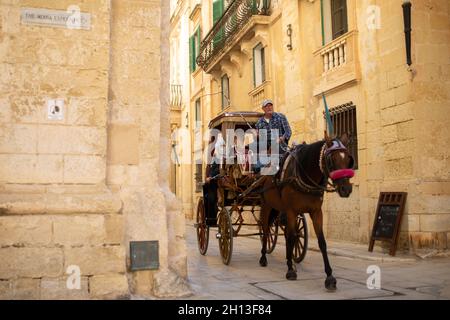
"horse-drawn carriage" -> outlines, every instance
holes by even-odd
[[[226,141],[232,139],[237,139],[236,135],[232,135],[228,133],[240,131],[243,135],[242,147],[239,151],[235,147],[231,147],[232,155],[219,153],[218,173],[203,185],[203,195],[198,201],[195,226],[197,233],[198,247],[201,254],[205,255],[208,249],[210,228],[217,228],[216,237],[219,243],[219,250],[224,264],[228,265],[231,260],[233,248],[233,238],[242,237],[259,236],[263,242],[263,224],[261,220],[262,188],[261,181],[265,178],[272,179],[268,177],[254,175],[255,159],[249,147],[255,136],[253,130],[257,121],[263,114],[254,112],[233,112],[222,114],[211,121],[208,129],[215,130],[211,142],[212,147],[208,156],[213,152],[217,151],[218,144],[234,146],[236,141]],[[296,263],[300,263],[306,255],[308,243],[308,232],[306,220],[303,213],[298,213],[295,227],[296,231],[293,258]],[[285,217],[274,209],[270,211],[269,228],[267,239],[267,253],[273,252],[279,235],[285,232]]]

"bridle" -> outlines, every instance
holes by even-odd
[[[336,152],[344,152],[351,158],[350,168],[352,168],[354,163],[353,159],[349,154],[347,148],[338,139],[334,139],[330,147],[327,146],[327,142],[325,141],[321,149],[319,160],[319,168],[325,178],[323,184],[316,183],[307,173],[303,167],[300,159],[296,156],[295,149],[289,154],[295,159],[294,172],[293,176],[286,179],[286,183],[292,184],[301,191],[315,195],[322,196],[324,192],[333,193],[337,191],[338,187],[335,182],[344,178],[352,178],[355,172],[351,169],[345,169],[333,170],[332,154]],[[298,167],[308,181],[303,180],[299,173],[297,167]],[[287,162],[290,159],[286,159]]]

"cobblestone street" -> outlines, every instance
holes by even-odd
[[[424,259],[411,255],[400,255],[393,257],[379,252],[369,253],[366,246],[333,242],[328,243],[330,262],[338,282],[337,292],[327,292],[324,286],[325,274],[323,270],[323,261],[314,239],[310,239],[310,246],[304,261],[297,266],[298,281],[286,281],[285,276],[286,271],[284,238],[281,236],[273,253],[268,256],[269,266],[263,269],[258,263],[260,255],[260,240],[255,237],[234,238],[234,248],[230,266],[223,266],[215,237],[217,229],[211,227],[209,246],[206,256],[201,256],[197,248],[196,233],[191,221],[186,227],[188,255],[189,282],[195,294],[187,299],[260,300],[361,299],[411,300],[416,299],[450,299],[450,257],[437,257]],[[381,289],[368,290],[366,282],[369,276],[367,268],[374,265],[379,266],[381,270]]]

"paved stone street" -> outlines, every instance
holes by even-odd
[[[337,279],[338,291],[331,293],[324,288],[325,276],[322,257],[317,247],[315,239],[311,239],[305,260],[298,266],[298,281],[289,281],[285,279],[286,268],[284,237],[280,237],[273,253],[268,256],[269,265],[265,268],[259,267],[260,242],[258,237],[245,237],[234,238],[233,256],[229,266],[222,265],[216,238],[217,228],[211,228],[209,246],[206,256],[201,256],[197,248],[196,233],[191,221],[186,226],[188,253],[189,282],[195,294],[187,299],[259,300],[281,300],[320,299],[383,299],[392,300],[415,299],[450,299],[450,257],[438,257],[423,259],[413,255],[399,255],[395,257],[380,252],[368,253],[367,246],[334,242],[328,242],[330,260],[334,275]],[[381,270],[381,290],[369,290],[366,284],[368,277],[367,268],[373,265],[379,266]]]

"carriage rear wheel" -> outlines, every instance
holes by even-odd
[[[231,259],[233,247],[233,232],[232,223],[229,210],[224,207],[219,214],[218,221],[218,232],[217,237],[219,244],[219,249],[222,259],[222,260],[225,265],[229,265]]]
[[[305,258],[308,246],[308,231],[306,219],[303,213],[297,216],[296,227],[296,234],[294,247],[293,258],[296,263],[300,263]]]
[[[209,239],[209,226],[207,226],[206,221],[206,213],[205,208],[204,201],[203,197],[201,197],[198,202],[196,219],[196,223],[197,239],[199,252],[203,255],[205,255],[207,251],[208,247]]]
[[[274,250],[276,246],[278,235],[278,227],[279,229],[278,219],[276,219],[273,223],[269,225],[269,234],[267,240],[267,247],[266,252],[267,254],[271,254]],[[260,235],[260,239],[262,243],[263,240],[263,229],[261,225],[259,225]]]

